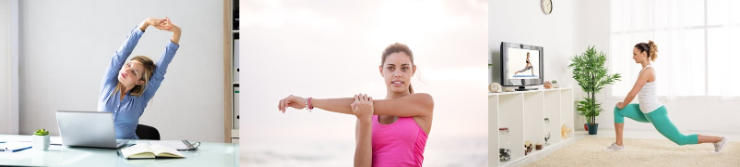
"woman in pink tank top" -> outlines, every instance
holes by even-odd
[[[427,137],[431,129],[432,125],[434,103],[431,95],[423,93],[414,93],[410,80],[416,70],[412,53],[408,46],[395,42],[383,51],[379,71],[385,82],[387,89],[386,99],[376,100],[364,94],[358,94],[351,98],[342,98],[320,99],[310,97],[306,98],[291,95],[279,101],[278,109],[284,113],[288,107],[299,109],[309,109],[318,108],[328,111],[353,115],[357,116],[356,129],[356,146],[354,162],[354,166],[373,166],[377,167],[388,166],[422,166],[424,158],[423,154],[425,148]]]

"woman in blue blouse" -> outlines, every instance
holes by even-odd
[[[102,86],[98,103],[98,110],[101,111],[113,112],[116,138],[121,139],[140,139],[135,133],[140,117],[143,113],[148,101],[153,97],[163,80],[167,68],[179,47],[179,41],[181,34],[181,28],[175,25],[167,18],[163,19],[147,18],[135,28],[131,31],[120,48],[116,51],[106,72],[101,84]],[[136,56],[126,63],[126,60],[133,50],[148,26],[152,26],[157,29],[166,31],[173,32],[172,36],[159,60],[155,63],[149,58],[145,56]]]

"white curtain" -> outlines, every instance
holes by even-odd
[[[734,0],[684,0],[680,1],[668,0],[611,0],[611,20],[610,51],[608,55],[610,72],[623,74],[623,79],[612,86],[611,96],[625,96],[631,89],[641,68],[632,58],[632,51],[635,44],[652,40],[657,44],[659,50],[657,59],[653,64],[657,73],[658,95],[670,99],[677,97],[715,96],[724,99],[737,99],[740,95],[740,11],[736,10],[740,5],[740,1]]]

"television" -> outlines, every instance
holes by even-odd
[[[526,86],[531,86],[542,85],[544,82],[544,58],[543,60],[544,51],[543,47],[530,45],[506,42],[502,42],[500,46],[500,58],[497,64],[499,72],[492,73],[500,76],[494,77],[494,81],[498,81],[503,87],[512,87],[516,86],[518,91],[537,90],[537,88],[526,88]]]

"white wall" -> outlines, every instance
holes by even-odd
[[[11,133],[11,131],[13,120],[11,116],[11,105],[10,99],[11,95],[10,80],[10,74],[11,67],[10,58],[10,0],[0,0],[0,134],[7,134]]]
[[[510,42],[540,46],[544,47],[544,60],[545,80],[555,80],[562,81],[560,86],[567,86],[574,82],[568,80],[570,73],[566,66],[570,63],[568,58],[574,54],[574,41],[576,31],[574,6],[574,2],[569,0],[553,2],[553,12],[549,15],[545,15],[541,9],[540,1],[524,1],[494,0],[490,3],[489,17],[489,55],[495,51],[497,57],[500,52],[500,46],[501,42]],[[491,82],[491,75],[489,75],[489,82]],[[495,64],[496,67],[500,67],[500,64]]]
[[[54,110],[96,110],[101,81],[104,72],[111,58],[131,30],[147,17],[170,17],[172,21],[184,29],[179,50],[168,69],[165,80],[140,119],[140,124],[147,124],[158,128],[163,140],[186,139],[193,141],[223,142],[223,33],[223,1],[178,0],[156,1],[106,1],[78,0],[76,1],[22,1],[20,5],[21,50],[20,61],[20,94],[21,98],[20,109],[21,134],[29,134],[35,129],[41,128],[52,129],[52,135],[58,135]],[[140,40],[132,55],[146,55],[155,60],[159,59],[172,33],[157,30],[151,26]]]
[[[18,0],[0,0],[0,84],[0,134],[18,134],[19,128],[19,119],[18,70],[18,13]]]

